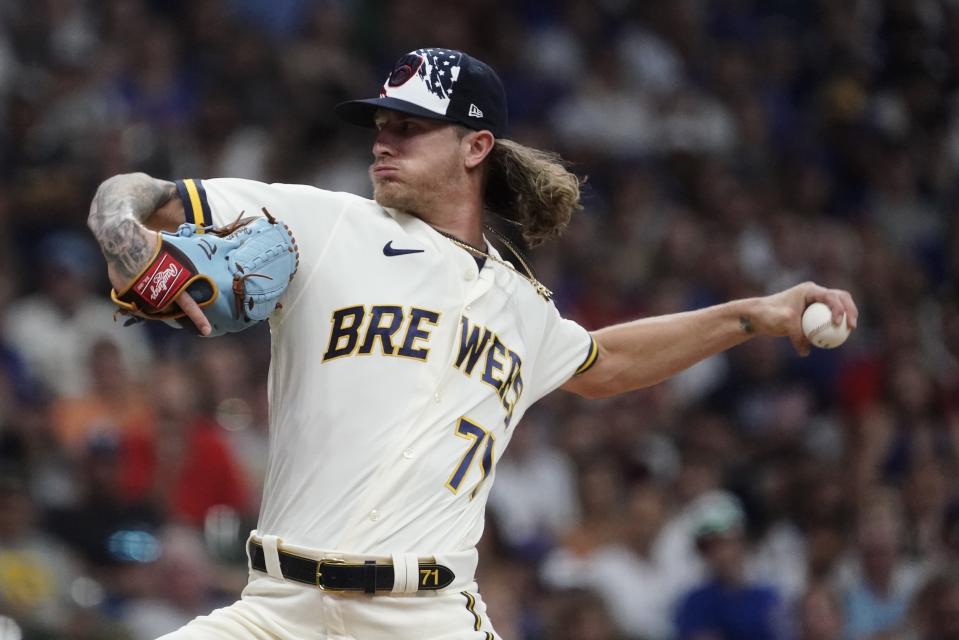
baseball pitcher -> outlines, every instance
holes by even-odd
[[[528,407],[557,388],[588,397],[610,396],[654,384],[709,356],[758,335],[789,336],[800,353],[810,348],[799,326],[802,311],[811,301],[821,301],[855,327],[857,312],[849,293],[806,283],[768,297],[740,300],[701,310],[635,321],[590,332],[559,314],[550,294],[517,253],[499,253],[490,243],[487,215],[499,215],[516,224],[531,247],[561,233],[579,204],[579,182],[555,156],[506,140],[507,108],[504,87],[490,66],[460,51],[435,48],[414,50],[397,61],[376,97],[339,104],[336,112],[349,123],[373,128],[372,200],[304,185],[270,184],[228,178],[163,181],[141,174],[114,176],[100,185],[90,209],[89,226],[102,247],[118,306],[133,318],[158,319],[210,335],[239,330],[267,318],[271,329],[269,461],[259,521],[247,543],[251,579],[238,602],[193,621],[166,639],[497,639],[474,578],[485,507],[498,463]]]

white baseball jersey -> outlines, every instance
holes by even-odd
[[[299,270],[271,319],[272,359],[269,376],[270,410],[270,453],[257,531],[300,546],[375,555],[402,553],[432,554],[472,549],[482,535],[485,506],[497,463],[522,415],[531,404],[595,362],[598,347],[582,326],[561,317],[553,303],[540,296],[522,275],[490,259],[479,269],[475,258],[422,220],[357,196],[298,185],[268,184],[238,179],[178,181],[189,222],[222,225],[265,208],[291,227],[300,251]]]

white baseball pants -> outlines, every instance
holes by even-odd
[[[319,589],[258,574],[245,588],[240,600],[232,605],[195,619],[179,630],[163,636],[161,640],[499,640],[486,615],[486,608],[473,583],[463,591],[448,590],[426,594],[406,596],[325,593]]]

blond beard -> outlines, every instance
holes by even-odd
[[[423,188],[412,188],[409,183],[389,180],[372,180],[373,190],[373,198],[380,206],[399,210],[421,218],[435,209],[437,204],[442,204],[448,192],[444,188],[457,177],[456,172],[450,168],[437,177],[435,181]]]
[[[373,181],[373,199],[379,204],[384,207],[397,208],[401,208],[401,204],[408,200],[402,192],[404,190],[389,182],[379,182]]]
[[[374,189],[373,198],[381,207],[395,209],[417,216],[426,208],[425,198],[419,193],[394,183],[386,182],[378,184],[374,181],[373,185]]]

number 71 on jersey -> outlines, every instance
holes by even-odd
[[[470,493],[470,500],[474,498],[493,467],[493,449],[495,437],[480,426],[462,416],[457,423],[455,432],[457,436],[472,441],[471,445],[464,455],[446,483],[446,487],[456,494],[458,493],[465,477],[478,451],[485,441],[486,445],[482,458],[481,466],[482,476],[480,480]]]

